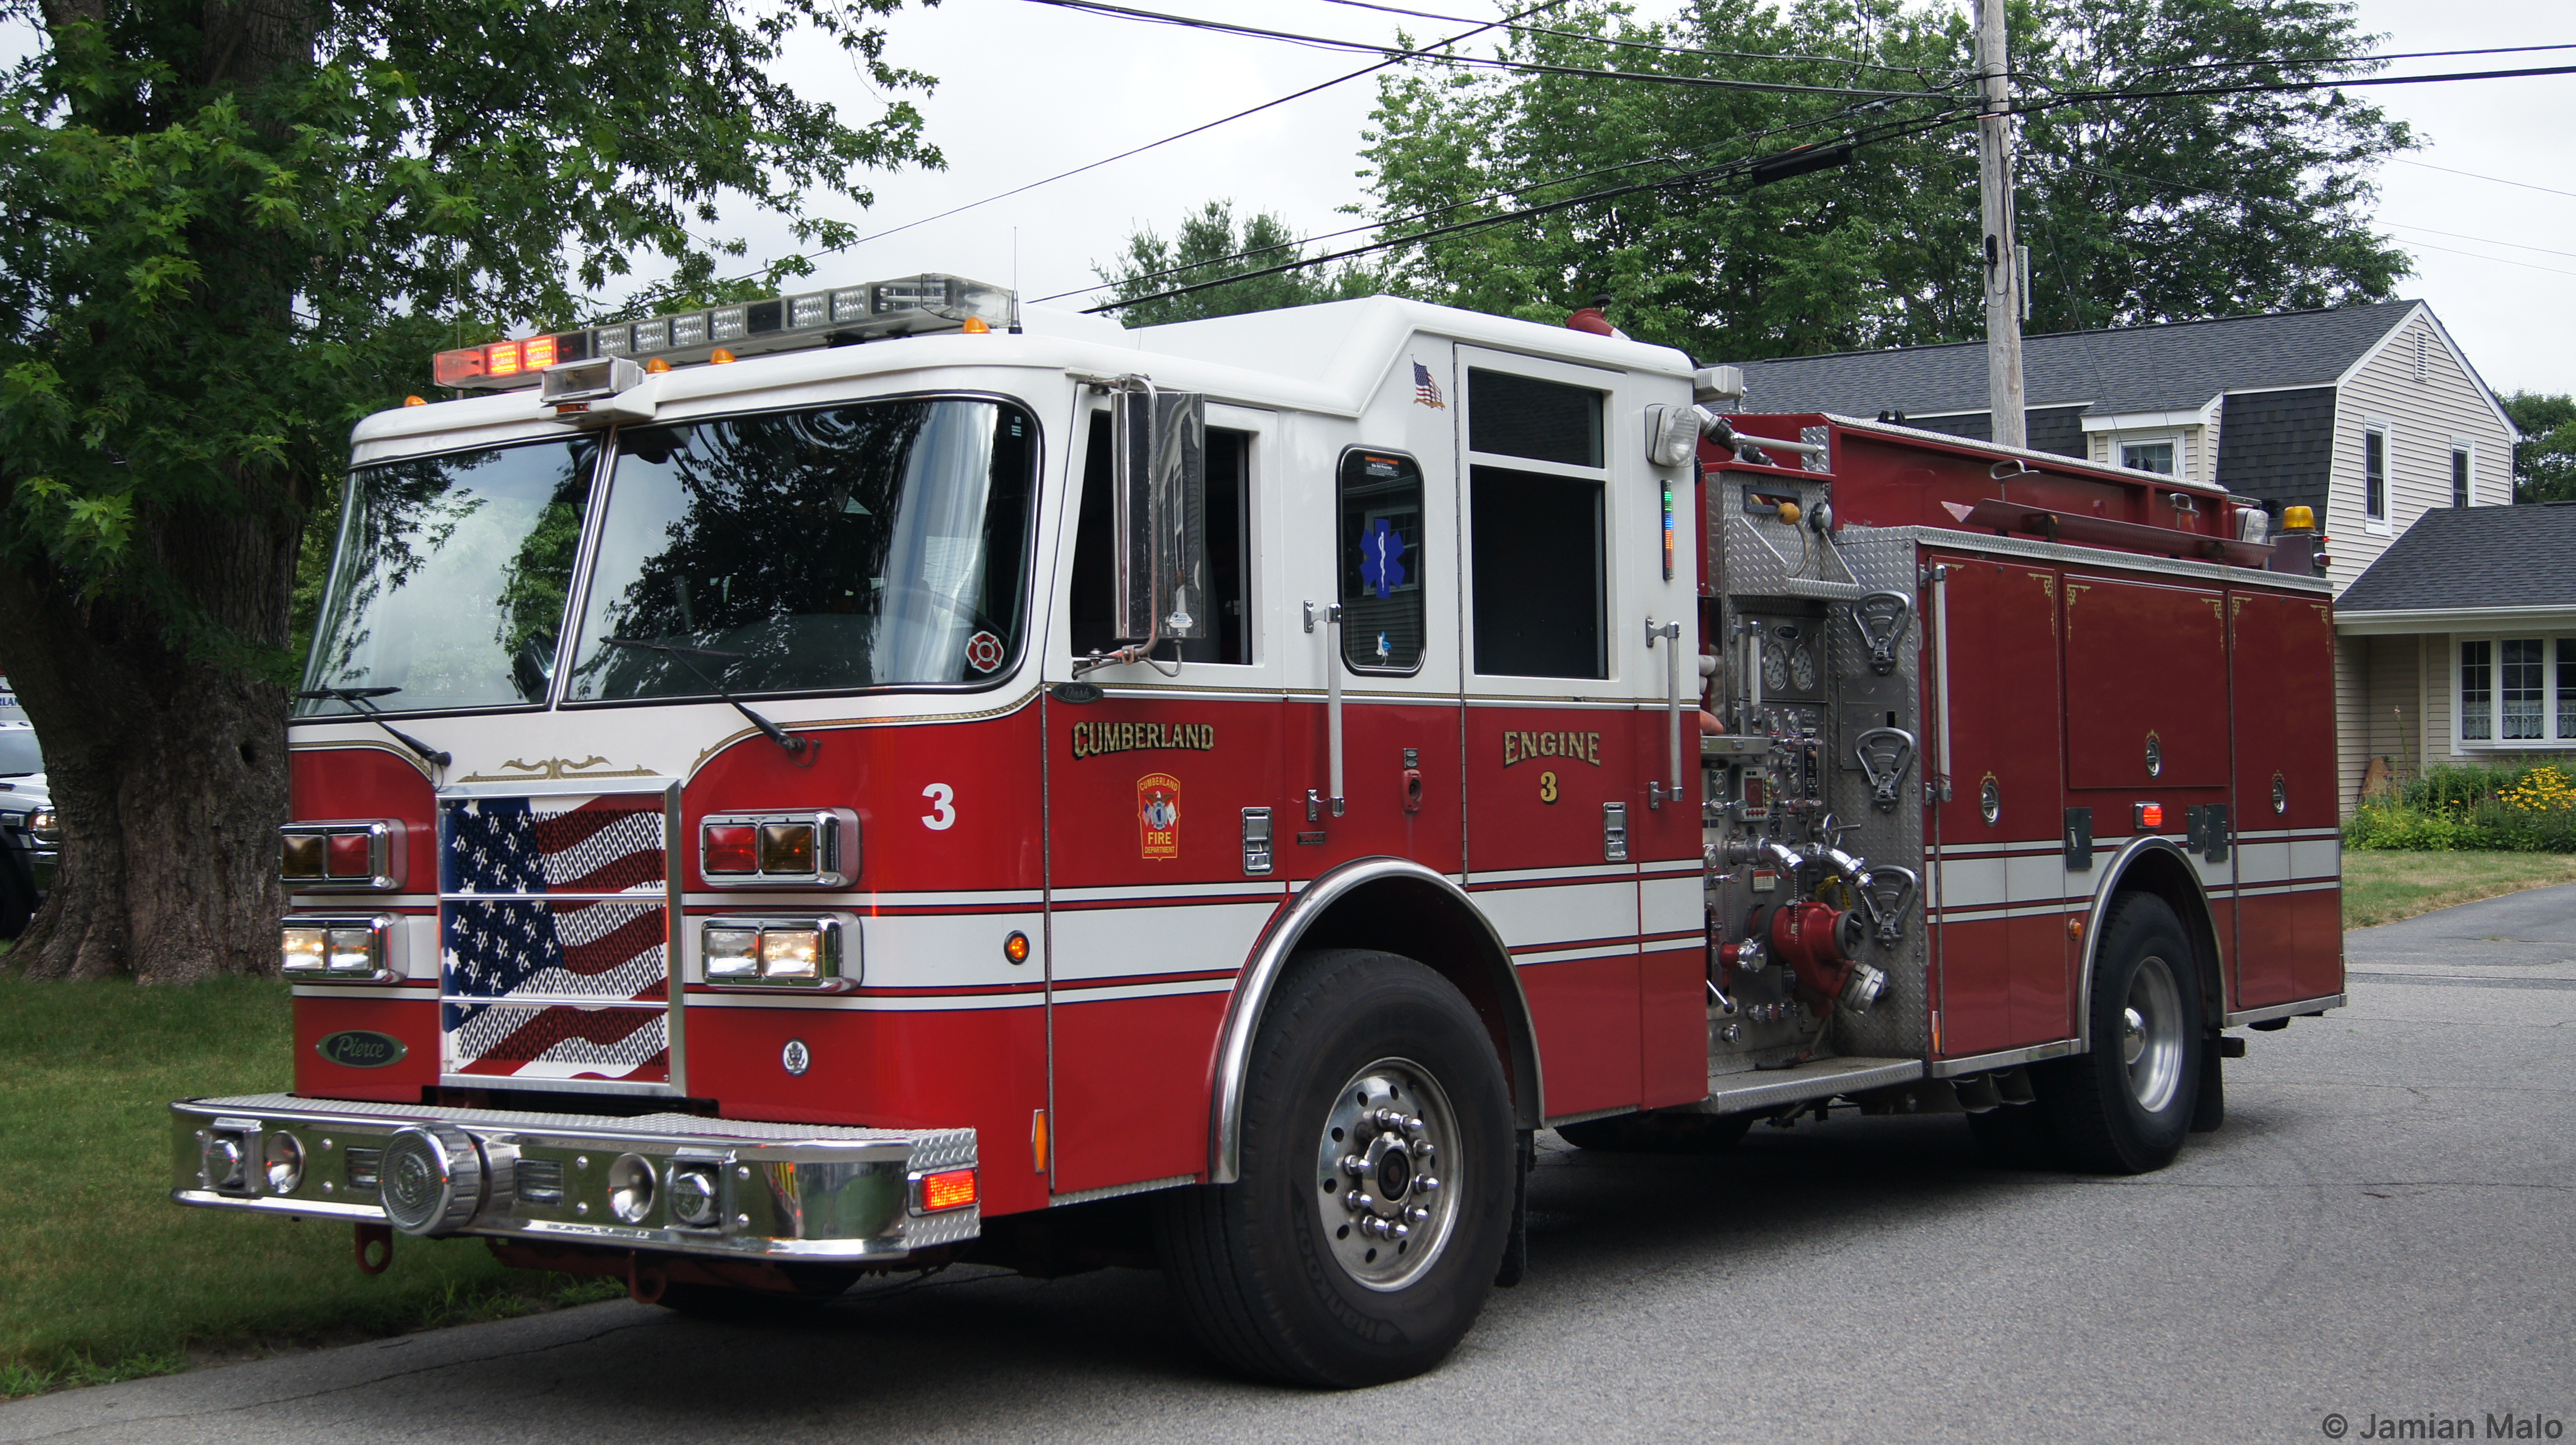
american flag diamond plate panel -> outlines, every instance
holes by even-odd
[[[441,811],[441,935],[445,1068],[450,1074],[659,1083],[668,1081],[668,908],[662,799],[654,794],[598,797],[506,797],[450,800]]]
[[[454,896],[565,893],[663,893],[666,883],[661,799],[653,794],[586,798],[483,798],[449,801],[442,811],[442,892]]]
[[[502,1004],[472,1006],[450,1002],[443,1006],[450,1057],[447,1066],[449,1073],[526,1078],[662,1082],[668,1079],[667,1017],[661,1008]]]

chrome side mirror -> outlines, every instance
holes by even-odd
[[[1139,376],[1127,379],[1113,399],[1116,638],[1121,642],[1149,644],[1163,640],[1204,638],[1210,634],[1205,534],[1206,496],[1205,395],[1161,390]]]

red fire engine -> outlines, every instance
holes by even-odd
[[[863,1272],[971,1260],[1044,1272],[1159,1261],[1216,1353],[1256,1374],[1336,1386],[1398,1378],[1438,1362],[1521,1265],[1522,1192],[1538,1128],[1591,1148],[1723,1146],[1759,1118],[1964,1110],[1989,1146],[2104,1171],[2153,1170],[2219,1117],[2224,1028],[2277,1026],[2341,1002],[2327,590],[2295,535],[2211,486],[1842,417],[1736,414],[1728,371],[1629,340],[1382,298],[1129,331],[936,274],[443,353],[436,380],[472,394],[363,422],[293,746],[282,963],[296,990],[292,1092],[175,1104],[178,1201],[354,1222],[361,1266],[382,1268],[398,1232],[480,1236],[511,1264],[614,1273],[675,1306],[838,1291]]]

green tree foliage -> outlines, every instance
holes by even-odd
[[[1696,0],[1670,23],[1641,23],[1617,0],[1578,0],[1500,50],[1511,59],[1811,86],[1924,93],[1921,98],[1778,93],[1419,65],[1384,80],[1366,150],[1377,218],[1414,230],[1837,139],[1855,129],[1955,117],[1915,134],[1862,145],[1849,166],[1748,188],[1738,179],[1632,194],[1401,249],[1388,269],[1391,290],[1549,322],[1604,291],[1623,330],[1711,357],[1746,358],[1956,340],[1982,334],[1976,135],[1960,106],[1972,88],[1973,37],[1958,10],[1882,0]],[[2405,258],[2367,228],[2370,164],[2411,143],[2405,126],[2338,92],[2102,101],[2031,114],[2022,121],[2019,214],[2035,266],[2033,331],[2091,328],[2381,299],[2405,272]],[[2071,91],[2165,89],[2230,80],[2299,81],[2352,72],[2328,62],[2368,48],[2341,0],[2029,0],[2012,8],[2016,92],[2028,103]]]
[[[700,234],[728,196],[781,215],[814,247],[847,239],[850,227],[811,215],[803,197],[820,189],[867,201],[855,178],[870,168],[939,163],[903,93],[930,81],[887,62],[879,20],[901,0],[786,0],[758,12],[724,0],[106,0],[0,0],[0,13],[38,36],[35,54],[0,75],[0,646],[49,747],[67,826],[64,883],[15,956],[40,971],[192,973],[273,965],[274,826],[284,805],[283,678],[303,523],[334,499],[352,421],[428,387],[427,354],[517,325],[563,326],[642,258],[657,257],[678,290],[708,289],[727,247]],[[849,114],[786,90],[770,67],[802,35],[841,45],[878,93]]]
[[[1169,242],[1148,227],[1132,233],[1125,254],[1109,265],[1093,267],[1118,301],[1150,296],[1225,276],[1293,262],[1305,254],[1284,218],[1270,212],[1247,216],[1238,228],[1231,200],[1211,200],[1183,220]],[[1318,267],[1254,277],[1228,285],[1143,302],[1116,312],[1126,326],[1136,327],[1373,295],[1385,289],[1378,274],[1364,265],[1349,264],[1336,268]]]
[[[2504,398],[2505,409],[2525,438],[2514,449],[2515,502],[2522,503],[2576,501],[2576,398],[2566,394],[2551,394],[2517,391]]]

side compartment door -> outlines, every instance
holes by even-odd
[[[2342,990],[2332,624],[2328,603],[2312,597],[2240,591],[2229,596],[2235,753],[2232,799],[2238,884],[2234,958],[2237,1008],[2251,1008],[2337,993]]]
[[[1256,858],[1246,850],[1247,810],[1267,809],[1279,844],[1292,826],[1280,784],[1279,623],[1267,544],[1277,525],[1272,454],[1278,419],[1266,412],[1211,405],[1208,414],[1210,596],[1215,636],[1155,650],[1164,670],[1179,651],[1177,676],[1143,663],[1088,670],[1080,680],[1102,688],[1098,701],[1069,703],[1052,687],[1044,707],[1048,897],[1046,952],[1050,1034],[1049,1182],[1056,1196],[1203,1173],[1207,1156],[1208,1060],[1236,974],[1285,894],[1276,851]],[[1045,675],[1052,685],[1072,681],[1075,660],[1115,645],[1108,411],[1085,408],[1059,545]]]
[[[1951,569],[1935,604],[1934,668],[1949,696],[1939,699],[1952,784],[1950,801],[1939,804],[1937,1054],[1954,1057],[2070,1037],[2065,916],[2069,895],[2089,889],[2091,874],[2065,870],[2058,572],[2043,563],[1969,556],[1933,556]]]

